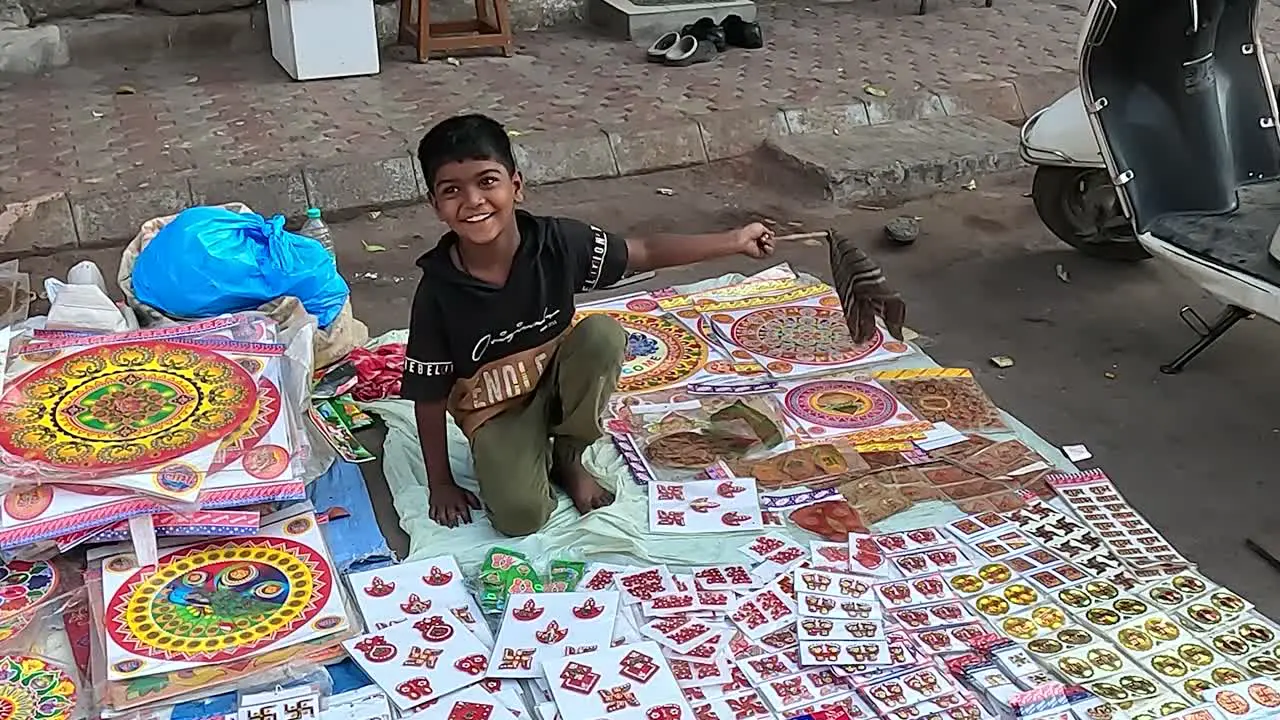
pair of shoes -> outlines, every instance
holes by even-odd
[[[714,58],[717,53],[714,41],[702,40],[692,35],[670,32],[662,36],[650,46],[647,52],[648,61],[676,67],[683,67],[698,63],[706,62]]]
[[[678,32],[669,32],[658,39],[647,51],[647,59],[651,62],[662,63],[674,66],[684,66],[707,61],[730,46],[748,49],[758,49],[764,46],[763,35],[758,23],[745,21],[737,14],[728,16],[720,25],[707,16],[692,24],[687,25]]]

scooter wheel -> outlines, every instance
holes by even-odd
[[[1047,227],[1061,240],[1086,255],[1104,260],[1133,262],[1151,257],[1136,239],[1129,224],[1124,219],[1105,170],[1093,168],[1077,168],[1042,166],[1037,168],[1033,181],[1032,198],[1038,214]]]

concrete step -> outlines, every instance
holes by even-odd
[[[765,142],[764,152],[821,186],[829,199],[842,204],[888,199],[904,200],[960,188],[976,177],[1015,169],[1023,165],[1018,155],[1018,128],[996,119],[978,114],[872,125],[845,130],[839,134],[798,134],[772,137]]]

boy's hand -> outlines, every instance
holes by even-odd
[[[482,508],[479,499],[472,493],[453,483],[446,485],[430,485],[429,490],[429,515],[434,522],[443,526],[452,528],[462,524],[469,524],[471,520],[470,510]]]
[[[774,252],[774,232],[763,224],[756,222],[747,225],[735,231],[736,239],[740,253],[756,259],[763,259],[768,257]]]

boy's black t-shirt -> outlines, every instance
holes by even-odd
[[[416,262],[424,272],[412,304],[401,396],[414,402],[447,400],[449,410],[469,437],[482,423],[534,389],[563,335],[571,326],[574,310],[574,294],[608,286],[622,279],[629,257],[624,239],[577,220],[539,216],[516,211],[520,242],[505,286],[496,287],[469,275],[456,266],[450,252],[459,239],[452,231]]]

